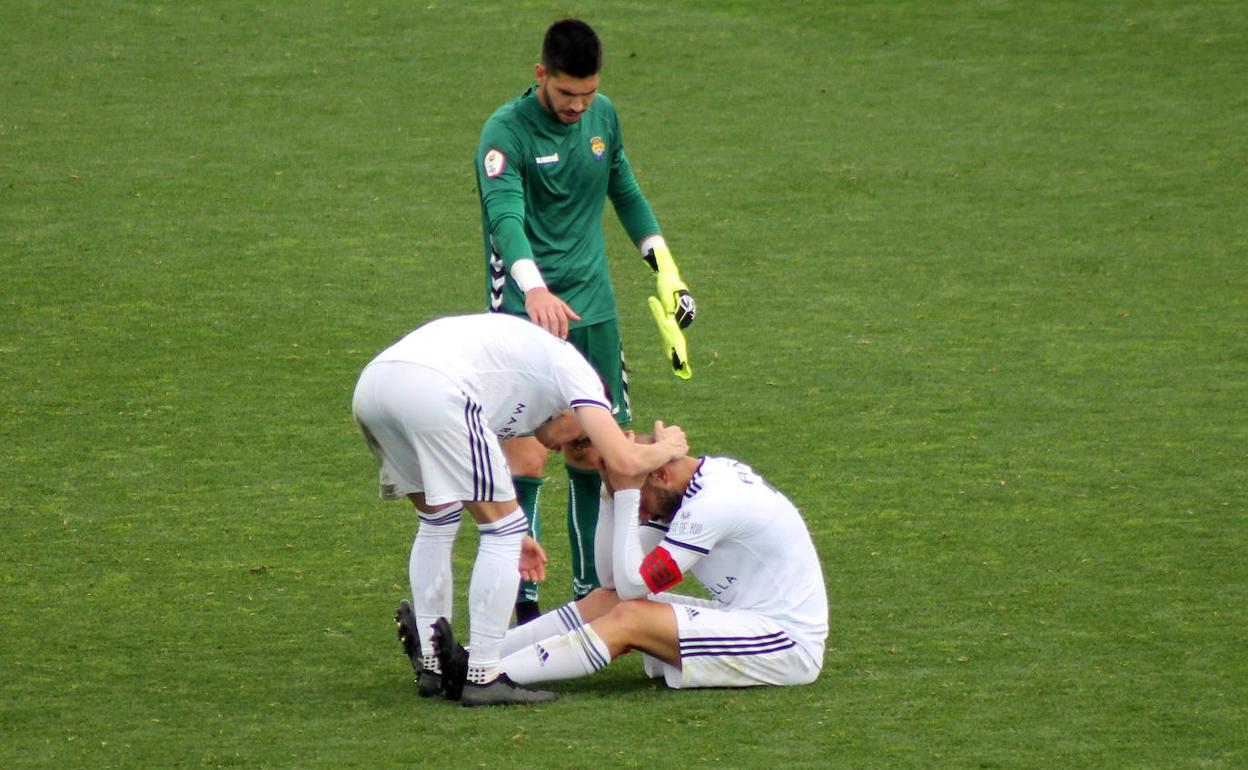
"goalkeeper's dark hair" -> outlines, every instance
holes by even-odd
[[[563,74],[576,78],[586,78],[598,73],[602,64],[602,49],[600,41],[593,29],[585,22],[570,18],[558,21],[551,25],[545,33],[542,49],[542,63],[550,76]]]

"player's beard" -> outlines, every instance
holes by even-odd
[[[570,125],[574,124],[580,120],[581,115],[573,113],[569,114],[556,110],[554,103],[551,98],[549,80],[540,86],[540,99],[544,105],[547,112],[558,121],[565,125]]]
[[[643,488],[642,501],[642,516],[643,520],[669,521],[679,507],[683,498],[683,493],[663,489],[647,479]]]

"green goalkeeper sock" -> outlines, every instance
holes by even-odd
[[[573,564],[573,591],[575,596],[580,597],[599,586],[594,560],[594,544],[600,497],[601,479],[597,471],[579,469],[566,465],[569,478],[568,528]]]
[[[523,511],[528,522],[530,534],[540,542],[541,538],[540,518],[538,508],[538,501],[543,479],[526,476],[514,476],[512,480],[517,497],[517,502]],[[517,596],[516,602],[533,602],[535,606],[539,596],[537,583],[530,581],[521,581]]]

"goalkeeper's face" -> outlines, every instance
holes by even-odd
[[[577,78],[562,73],[551,74],[541,64],[537,65],[538,98],[547,111],[561,122],[569,125],[578,122],[597,94],[599,86],[599,74],[594,74],[584,78]]]

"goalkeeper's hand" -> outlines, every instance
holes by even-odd
[[[648,300],[648,304],[659,330],[665,355],[670,361],[675,375],[686,380],[691,378],[692,372],[688,362],[687,346],[684,335],[673,314],[668,312],[658,298],[651,296]]]
[[[658,297],[665,312],[672,317],[681,329],[687,328],[693,321],[696,315],[696,303],[680,276],[670,253],[666,246],[657,246],[649,249],[643,258],[657,274],[657,289]]]

